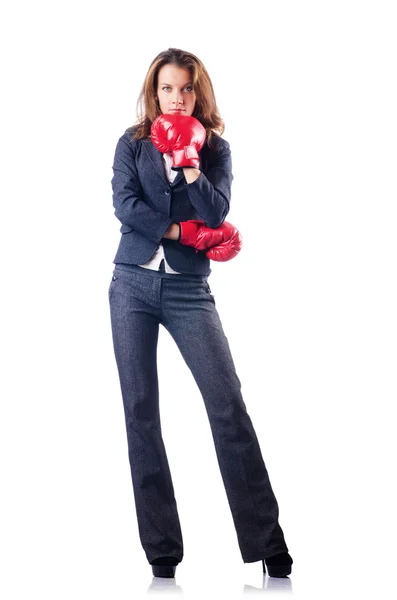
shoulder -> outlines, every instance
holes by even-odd
[[[117,144],[116,151],[125,152],[129,154],[135,155],[136,151],[138,150],[142,140],[138,140],[133,137],[138,128],[138,125],[134,125],[127,128],[124,132],[119,138]]]
[[[214,132],[213,133],[210,144],[207,141],[205,145],[206,145],[210,153],[221,154],[230,152],[230,146],[229,142],[218,134]]]
[[[123,134],[120,138],[121,139],[127,143],[131,144],[132,145],[137,145],[135,144],[141,140],[135,140],[134,135],[138,129],[138,125],[134,125],[132,126],[127,128]]]
[[[130,136],[132,138],[134,134],[135,134],[139,127],[139,126],[140,125],[136,124],[132,126],[127,128],[125,131],[124,135]]]
[[[207,157],[210,162],[216,161],[222,156],[231,154],[229,142],[222,137],[215,133],[214,132],[209,143],[207,139],[202,149],[201,154]]]

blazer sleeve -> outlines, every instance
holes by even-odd
[[[191,203],[195,208],[200,218],[205,222],[208,227],[213,228],[219,227],[225,219],[230,209],[231,191],[231,185],[234,178],[232,171],[232,163],[230,145],[226,140],[222,139],[222,144],[216,156],[215,160],[205,174],[201,172],[198,178],[193,182],[189,184],[185,183]]]
[[[113,201],[114,213],[118,220],[123,224],[131,227],[147,238],[154,241],[158,244],[161,242],[163,235],[169,226],[174,222],[173,219],[151,208],[142,198],[143,193],[140,185],[133,151],[131,146],[125,138],[121,137],[118,142],[116,147],[113,165],[113,176],[111,182],[113,193]]]

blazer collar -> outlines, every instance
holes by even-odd
[[[148,155],[149,158],[152,162],[154,167],[161,177],[165,183],[169,185],[174,186],[181,181],[184,177],[183,171],[178,171],[176,176],[172,183],[169,181],[166,172],[165,163],[163,155],[155,146],[152,142],[150,138],[145,138],[141,141],[143,142],[143,146]]]

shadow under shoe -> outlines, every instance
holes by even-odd
[[[153,576],[158,577],[165,577],[169,578],[174,576],[175,578],[176,566],[181,561],[175,557],[168,557],[166,556],[155,559],[151,562],[152,568]]]
[[[263,573],[266,574],[266,566],[268,567],[269,577],[286,577],[291,573],[293,561],[292,557],[290,556],[288,552],[282,552],[266,558],[262,559],[263,567]]]

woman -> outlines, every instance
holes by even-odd
[[[266,562],[270,576],[283,577],[291,573],[292,562],[278,519],[278,505],[272,489],[256,435],[241,394],[241,387],[208,281],[210,260],[205,251],[197,250],[194,233],[200,224],[211,230],[221,227],[230,208],[232,173],[230,145],[221,136],[224,130],[223,122],[219,115],[210,78],[202,62],[194,54],[170,47],[154,59],[148,70],[138,102],[145,104],[137,123],[126,130],[117,143],[112,180],[114,213],[121,223],[121,240],[114,260],[115,266],[109,289],[112,333],[124,407],[130,464],[140,539],[155,576],[174,577],[177,564],[183,559],[183,541],[171,476],[161,432],[156,356],[159,326],[163,325],[174,339],[202,394],[210,424],[220,469],[233,518],[242,557],[245,563],[262,560],[264,574]],[[179,115],[191,118],[179,121],[197,123],[205,133],[195,160],[180,159],[178,152],[161,152],[158,148],[158,131],[153,127],[161,121],[161,115]],[[190,150],[197,139],[192,139],[184,143]],[[178,119],[172,121],[178,128]]]

